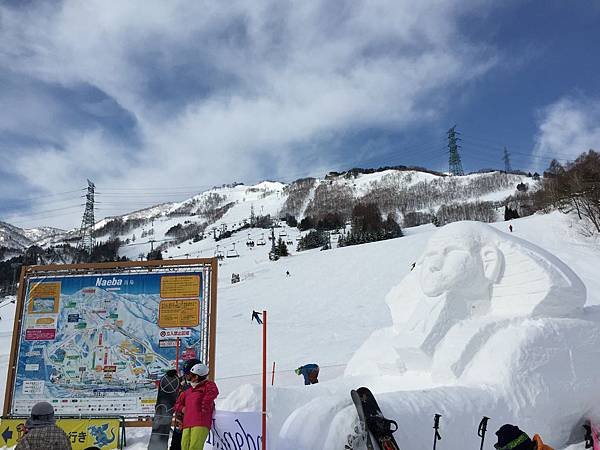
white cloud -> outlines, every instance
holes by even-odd
[[[555,158],[560,161],[573,160],[582,153],[591,149],[600,150],[600,99],[588,99],[567,96],[546,107],[540,112],[533,156],[533,166],[538,167],[547,167],[550,158]]]
[[[288,3],[275,0],[219,2],[72,0],[59,7],[45,3],[32,10],[0,9],[0,64],[26,76],[72,89],[82,84],[94,86],[109,95],[136,120],[140,143],[133,149],[94,127],[88,131],[55,130],[62,140],[61,149],[31,148],[17,159],[15,170],[33,186],[40,186],[49,191],[80,186],[86,177],[93,178],[99,186],[147,186],[150,179],[156,188],[178,185],[209,185],[238,180],[299,176],[334,163],[342,156],[352,162],[352,149],[345,155],[333,154],[317,144],[367,126],[399,129],[437,116],[450,92],[487,72],[496,62],[494,50],[482,44],[469,42],[457,25],[465,13],[490,9],[491,2],[481,0],[461,1],[422,0],[418,2],[396,0],[333,2],[322,0]],[[67,173],[41,177],[31,169],[40,165]],[[206,87],[200,93],[195,83]]]

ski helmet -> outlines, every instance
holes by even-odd
[[[184,375],[185,375],[189,374],[193,366],[202,362],[198,359],[194,358],[185,362],[184,366],[183,367],[183,371]]]
[[[201,377],[208,375],[209,371],[208,367],[204,364],[202,363],[198,363],[191,368],[190,373],[195,374]]]

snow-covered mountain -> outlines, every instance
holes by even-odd
[[[499,207],[504,200],[517,192],[516,187],[521,183],[535,189],[536,181],[527,176],[495,172],[481,173],[455,177],[415,170],[390,169],[379,171],[355,171],[328,174],[324,179],[308,178],[289,183],[266,181],[253,185],[233,184],[214,188],[179,202],[164,203],[118,216],[103,218],[95,224],[95,231],[97,242],[118,238],[125,243],[120,255],[135,259],[156,247],[169,251],[176,250],[185,240],[192,241],[197,235],[214,236],[225,231],[234,231],[250,221],[251,216],[270,216],[277,219],[292,215],[299,221],[306,216],[318,217],[329,212],[337,212],[348,217],[353,205],[359,200],[378,203],[382,214],[395,213],[403,226],[415,225],[414,218],[426,224],[442,208],[444,217],[454,214],[451,207],[459,205],[480,209],[476,218],[486,221],[494,220],[499,212]],[[21,251],[34,244],[46,247],[67,243],[74,244],[78,235],[77,229],[66,232],[48,227],[26,230],[0,222],[0,244]],[[200,250],[192,245],[184,254]],[[448,216],[448,221],[456,220]]]
[[[25,230],[7,223],[5,222],[0,222],[0,246],[15,250],[21,251],[25,249],[31,245],[33,241],[25,235]]]
[[[394,213],[403,227],[430,222],[437,213],[442,224],[464,218],[472,218],[489,222],[498,219],[504,200],[516,193],[519,184],[535,189],[538,183],[528,176],[496,172],[480,173],[457,177],[415,170],[388,169],[380,171],[355,171],[328,174],[324,179],[307,178],[288,183],[266,181],[250,186],[238,183],[216,187],[179,202],[164,203],[119,216],[103,218],[94,226],[97,243],[119,238],[123,244],[119,255],[134,259],[146,254],[154,247],[172,255],[189,256],[207,256],[206,242],[199,243],[200,237],[209,240],[212,253],[227,250],[221,245],[218,249],[214,238],[225,232],[234,232],[243,228],[255,217],[268,215],[277,220],[293,215],[298,221],[307,216],[320,217],[328,213],[338,213],[347,219],[355,203],[360,201],[377,203],[383,215]],[[56,246],[66,243],[75,245],[78,235],[77,230],[62,233],[54,229],[24,230],[13,227],[12,239],[19,239],[19,245],[14,247],[22,250],[34,242],[43,247]],[[252,229],[251,239],[264,239],[263,230]]]
[[[60,229],[46,226],[44,227],[28,229],[23,229],[22,234],[34,243],[38,243],[47,240],[56,236],[64,235],[65,230]]]
[[[3,247],[14,250],[17,254],[21,252],[32,245],[44,245],[44,241],[51,238],[64,235],[66,231],[51,227],[44,227],[28,229],[23,229],[5,222],[0,221],[0,247]]]

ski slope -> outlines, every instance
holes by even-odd
[[[218,315],[216,376],[221,392],[217,407],[223,409],[257,411],[260,406],[261,328],[250,320],[252,310],[267,310],[269,329],[268,361],[276,363],[275,384],[269,391],[269,441],[271,449],[338,448],[351,430],[347,425],[352,422],[349,390],[363,384],[369,386],[377,396],[386,415],[399,420],[400,428],[396,436],[401,448],[430,448],[431,418],[436,411],[448,416],[446,432],[442,448],[452,450],[477,445],[476,425],[484,412],[491,417],[485,448],[491,448],[495,441],[493,433],[502,423],[495,419],[505,413],[501,404],[502,395],[470,396],[470,390],[449,377],[445,379],[410,370],[400,377],[392,371],[382,372],[367,361],[358,375],[344,375],[349,363],[373,333],[395,325],[385,296],[409,274],[412,263],[420,259],[436,229],[431,225],[406,230],[406,237],[388,241],[325,251],[316,250],[293,254],[276,262],[268,261],[268,246],[248,248],[244,245],[236,246],[241,257],[225,259],[219,268]],[[584,310],[593,316],[600,301],[597,269],[600,258],[599,245],[580,236],[568,217],[556,213],[513,220],[513,236],[538,245],[562,260],[580,278],[587,289]],[[12,323],[13,305],[0,309],[0,365],[6,370]],[[522,409],[515,412],[513,423],[536,425],[535,429],[523,428],[532,435],[547,426],[536,422],[536,413],[542,422],[556,411],[540,413]],[[315,362],[321,366],[320,384],[306,387],[293,371],[298,365]],[[148,430],[131,430],[128,436],[128,448],[140,449],[147,448]],[[518,329],[500,337],[497,345],[523,345]],[[551,393],[556,408],[568,401],[573,392],[566,389]],[[475,377],[487,377],[485,381],[506,380],[504,373],[493,371]],[[423,390],[444,393],[445,405],[438,397],[418,394]],[[598,355],[586,347],[597,373]],[[230,283],[232,273],[240,273],[242,282],[234,284]],[[501,233],[507,231],[508,222],[493,224]],[[600,392],[600,382],[592,381],[590,392]],[[452,415],[452,407],[463,407],[463,415]],[[547,442],[558,448],[569,442]],[[225,247],[241,236],[222,241]],[[526,351],[535,353],[536,348],[525,345]],[[547,386],[543,380],[538,386],[542,392]],[[572,417],[574,430],[580,417]],[[582,440],[582,435],[572,437],[574,443]],[[479,365],[494,367],[491,360]],[[522,395],[524,391],[514,388],[515,395]],[[535,345],[545,345],[544,341],[534,340]],[[471,399],[482,399],[486,401],[479,404]],[[531,335],[524,334],[525,344]]]

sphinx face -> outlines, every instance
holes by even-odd
[[[434,239],[430,241],[426,251],[421,260],[419,279],[421,288],[425,295],[433,297],[448,293],[459,293],[464,296],[469,297],[482,292],[490,283],[485,276],[482,258],[478,247],[461,240],[453,240],[449,243],[446,239]]]

